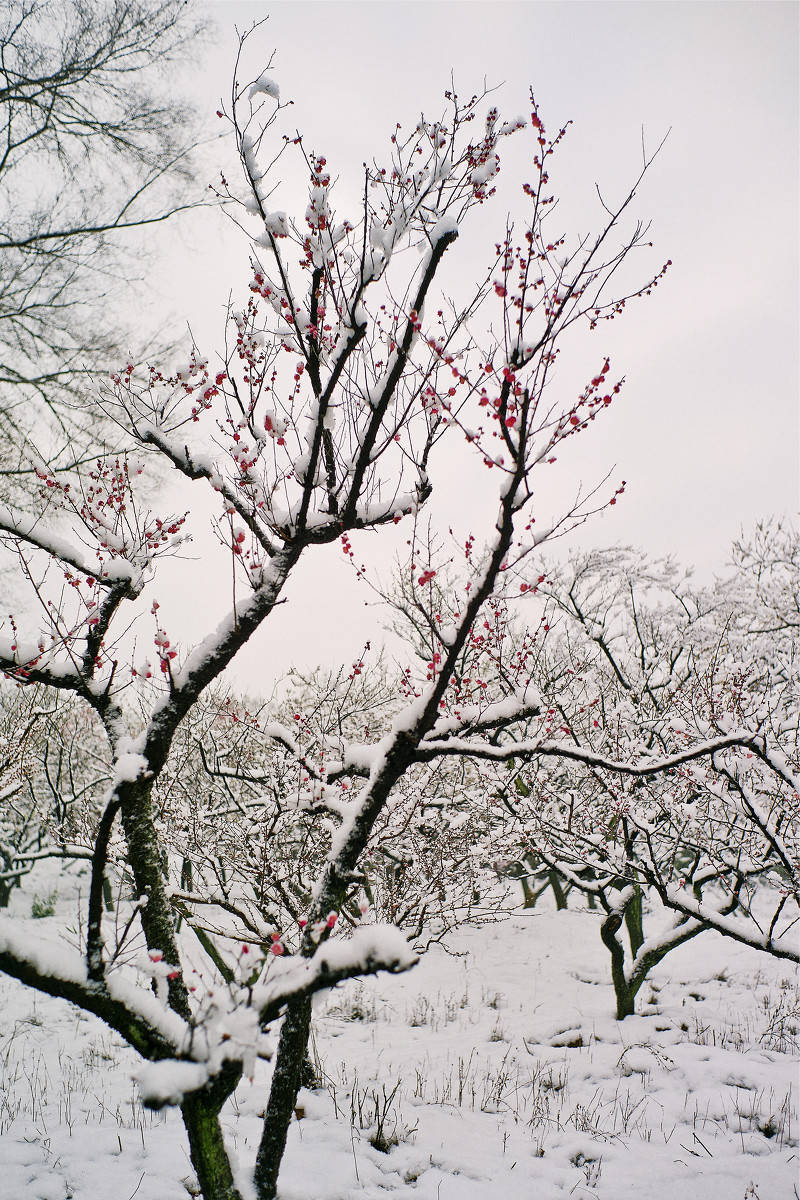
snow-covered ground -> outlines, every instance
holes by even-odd
[[[712,934],[704,935],[671,953],[639,993],[640,1016],[615,1022],[607,952],[600,942],[598,916],[582,911],[559,913],[539,906],[496,925],[451,937],[445,948],[434,945],[414,970],[403,976],[349,984],[318,998],[315,1047],[326,1086],[301,1095],[281,1175],[280,1200],[375,1200],[391,1195],[417,1200],[550,1200],[557,1197],[674,1200],[677,1191],[704,1200],[780,1200],[798,1196],[797,1050],[800,1039],[800,986],[793,967]],[[179,1114],[153,1114],[140,1108],[132,1079],[137,1057],[98,1021],[0,976],[0,1196],[5,1200],[183,1200],[195,1188]],[[254,1084],[243,1084],[225,1112],[225,1128],[244,1175],[255,1158],[270,1066],[261,1064]],[[32,884],[13,899],[12,912],[40,935],[64,926],[53,916],[31,920]],[[58,909],[73,904],[75,880],[61,876]],[[379,1118],[388,1153],[373,1147]]]

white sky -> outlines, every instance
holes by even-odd
[[[488,84],[504,84],[494,98],[506,117],[526,110],[528,83],[533,85],[547,128],[575,121],[551,178],[578,227],[597,217],[593,184],[619,198],[639,172],[642,132],[652,148],[669,128],[669,138],[640,191],[637,213],[652,220],[653,270],[669,257],[674,268],[652,297],[574,350],[575,391],[605,352],[628,381],[621,401],[564,462],[564,489],[595,481],[610,471],[629,482],[625,501],[581,532],[581,545],[634,542],[654,554],[671,552],[705,572],[723,566],[731,539],[761,516],[798,510],[798,16],[795,3],[302,3],[229,2],[206,5],[216,28],[202,61],[193,48],[190,87],[217,132],[214,110],[229,90],[238,29],[270,14],[252,39],[248,61],[255,75],[276,50],[272,71],[309,148],[327,154],[343,213],[365,159],[382,154],[395,122],[414,124],[421,110],[437,114],[452,71],[462,95]],[[289,665],[334,664],[356,656],[377,619],[332,550],[323,552],[288,585],[287,600],[233,673],[238,685],[266,692]],[[161,299],[188,321],[206,354],[222,343],[224,301],[246,299],[248,242],[208,213],[169,230],[169,262],[152,278]],[[202,635],[231,602],[225,563],[210,568],[210,557],[195,568],[189,587],[197,601],[175,632],[184,645]],[[472,241],[455,244],[468,280],[474,254],[481,268],[502,229],[507,206],[516,209],[525,163],[509,154],[505,167],[512,187],[473,218]],[[430,511],[482,536],[496,511],[472,481],[455,469],[442,481]],[[287,184],[272,206],[303,213],[306,199]],[[171,568],[162,603],[178,612],[178,574]],[[379,535],[363,536],[355,550],[369,557]]]

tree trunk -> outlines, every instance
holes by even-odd
[[[634,1000],[642,981],[632,987],[626,978],[624,948],[616,935],[624,921],[618,912],[611,912],[604,920],[601,926],[601,938],[611,954],[611,971],[616,1000],[616,1016],[619,1021],[634,1014]]]
[[[220,1080],[221,1086],[216,1095],[205,1090],[197,1091],[186,1096],[181,1106],[181,1111],[189,1142],[191,1162],[197,1176],[203,1200],[242,1200],[241,1195],[235,1185],[219,1119],[219,1113],[223,1103],[235,1086],[241,1074],[237,1069],[229,1080]]]
[[[614,985],[616,1001],[616,1020],[623,1020],[635,1013],[635,998],[643,980],[632,986],[625,980],[623,971],[621,978],[614,977]],[[612,976],[615,974],[612,967]]]
[[[618,1021],[635,1013],[635,998],[642,986],[650,970],[659,963],[672,949],[702,932],[704,928],[703,924],[688,918],[649,949],[644,948],[642,892],[638,884],[630,888],[630,900],[621,899],[616,908],[608,913],[601,926],[601,938],[611,954],[612,979],[616,996]],[[617,936],[624,919],[632,951],[636,946],[629,970],[625,970],[625,948]]]
[[[162,856],[162,848],[153,818],[151,797],[152,779],[144,781],[138,779],[118,787],[118,794],[121,804],[121,817],[128,848],[128,861],[133,873],[138,896],[147,896],[147,902],[140,910],[139,916],[148,948],[160,950],[166,963],[180,964],[180,957],[176,941],[173,913],[168,896]],[[168,980],[169,1007],[185,1020],[191,1020],[189,998],[182,972],[178,972],[175,977]]]
[[[558,875],[556,871],[551,869],[548,873],[549,884],[553,892],[556,903],[556,907],[557,911],[562,911],[567,909],[567,904],[566,891],[562,886]]]
[[[306,1059],[311,1020],[311,997],[304,997],[289,1005],[283,1022],[262,1135],[257,1156],[254,1180],[258,1200],[275,1200],[278,1174],[285,1149],[289,1126],[294,1109]]]
[[[629,939],[632,959],[635,959],[644,942],[643,923],[643,900],[641,887],[635,883],[633,897],[625,909],[624,917]]]

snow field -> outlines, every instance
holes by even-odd
[[[384,1200],[387,1194],[417,1200],[528,1200],[532,1197],[672,1200],[677,1188],[707,1200],[784,1200],[797,1181],[797,1057],[800,1034],[800,987],[793,967],[709,933],[671,953],[641,989],[638,1016],[615,1022],[607,953],[600,942],[598,915],[581,911],[556,913],[539,906],[481,930],[466,930],[429,949],[417,967],[403,976],[353,982],[318,997],[314,1048],[323,1086],[301,1093],[281,1175],[280,1200]],[[140,1106],[132,1078],[140,1062],[117,1036],[75,1009],[0,979],[0,1198],[13,1200],[183,1200],[195,1187],[179,1113],[151,1113]],[[271,1066],[259,1062],[254,1083],[241,1086],[224,1113],[226,1136],[239,1161],[244,1194],[257,1147]],[[30,923],[31,891],[14,895],[14,916]],[[58,917],[36,920],[37,934],[56,929]],[[63,875],[57,910],[69,904],[69,880]]]

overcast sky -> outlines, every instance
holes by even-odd
[[[552,174],[567,216],[587,224],[598,183],[609,198],[621,198],[640,169],[643,133],[649,149],[670,133],[639,194],[637,213],[652,221],[653,268],[671,257],[674,268],[653,296],[574,351],[578,375],[606,351],[628,381],[622,400],[565,464],[565,488],[599,479],[609,470],[629,483],[624,502],[581,532],[581,545],[635,542],[655,554],[670,552],[706,571],[723,566],[731,539],[765,514],[798,512],[798,6],[793,3],[378,3],[286,3],[213,3],[206,6],[216,29],[201,62],[194,53],[189,85],[216,133],[214,110],[228,92],[238,29],[270,16],[251,40],[247,64],[256,73],[276,51],[272,71],[309,148],[327,154],[343,211],[360,180],[360,163],[382,152],[395,122],[414,123],[421,111],[437,115],[452,73],[462,94],[502,83],[495,99],[507,117],[526,110],[528,84],[532,85],[547,127],[575,122]],[[321,659],[330,664],[357,654],[372,614],[331,551],[289,585],[288,603],[235,674],[244,686],[268,689],[275,672]],[[205,216],[170,234],[169,270],[156,274],[165,299],[189,321],[204,352],[221,345],[221,308],[229,292],[246,297],[248,241]],[[473,219],[472,247],[492,247],[519,197],[525,162],[508,155],[506,190]],[[479,535],[493,518],[494,505],[479,513],[480,495],[460,473],[442,481],[437,502],[444,521],[458,511]],[[199,635],[231,598],[220,583],[186,634]],[[306,200],[288,184],[273,206],[303,213]]]

